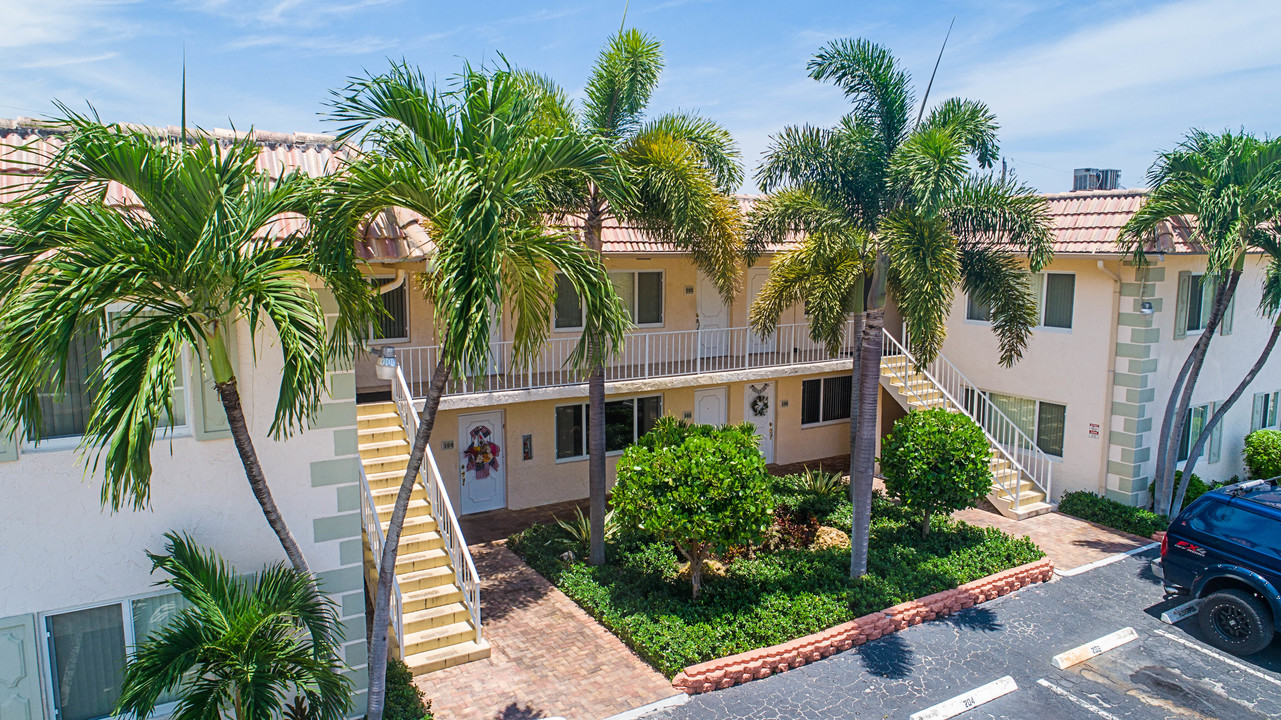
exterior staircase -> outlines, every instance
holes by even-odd
[[[478,608],[469,606],[478,600],[478,593],[469,591],[456,565],[461,558],[470,568],[470,559],[459,531],[452,534],[462,546],[451,551],[447,528],[442,528],[442,520],[456,523],[447,509],[443,518],[436,512],[422,479],[414,488],[404,523],[395,570],[396,585],[393,589],[393,645],[415,676],[489,657],[490,645],[481,637]],[[366,571],[375,583],[382,544],[409,458],[410,443],[395,402],[357,405],[358,443],[365,497]],[[377,517],[377,530],[372,526],[375,512]]]
[[[886,332],[881,364],[881,383],[908,412],[935,407],[965,414],[976,420],[985,431],[992,453],[990,464],[993,474],[993,487],[987,498],[1004,516],[1020,520],[1054,511],[1055,506],[1048,501],[1052,465],[1048,457],[947,360],[941,357],[926,368],[918,367],[904,346]]]

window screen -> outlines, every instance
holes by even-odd
[[[607,402],[605,408],[606,429],[606,452],[621,451],[633,442],[635,430],[634,400],[627,400]]]
[[[84,433],[97,390],[93,385],[94,376],[102,362],[102,345],[100,327],[95,324],[77,333],[69,345],[64,386],[61,392],[51,388],[37,394],[41,413],[41,437],[45,439],[80,436]]]
[[[1066,328],[1072,328],[1075,278],[1073,274],[1054,273],[1046,275],[1045,282],[1045,301],[1043,325],[1047,327]]]
[[[1188,409],[1180,441],[1178,457],[1179,462],[1187,460],[1190,454],[1191,446],[1201,434],[1209,417],[1209,405],[1202,405]]]
[[[663,276],[661,272],[641,272],[636,274],[636,307],[634,315],[636,323],[641,325],[650,324],[661,324],[663,320]]]
[[[409,338],[408,323],[408,299],[407,282],[403,282],[396,288],[379,295],[380,306],[381,311],[375,321],[373,329],[374,338],[381,340],[403,340]],[[374,283],[375,287],[385,284],[384,280]]]
[[[820,422],[821,416],[821,395],[822,381],[818,379],[802,381],[802,395],[801,424],[808,424]]]
[[[556,455],[557,459],[581,456],[586,454],[584,446],[585,424],[585,406],[581,405],[560,406],[555,409],[556,431]]]
[[[583,322],[581,302],[577,292],[572,283],[564,274],[558,274],[556,278],[556,292],[554,325],[556,329],[580,328]]]
[[[54,701],[60,720],[91,720],[110,716],[119,697],[125,667],[126,647],[122,610],[119,604],[52,615],[46,618],[49,639]]]
[[[1066,408],[1062,405],[1046,402],[1039,402],[1036,442],[1039,448],[1047,454],[1062,457],[1063,449],[1065,434],[1065,420]]]
[[[637,398],[637,434],[638,438],[652,430],[657,421],[662,415],[662,397],[658,396]]]
[[[968,295],[967,310],[967,319],[989,322],[991,318],[991,307],[990,302],[985,302],[978,300],[972,293]]]
[[[140,644],[150,638],[152,634],[171,622],[184,610],[192,606],[179,593],[174,592],[156,596],[136,599],[130,603],[132,614],[135,643]],[[157,704],[161,705],[180,700],[180,694],[176,689],[158,696]]]
[[[851,377],[846,375],[823,379],[823,398],[822,417],[825,422],[850,418],[851,402]]]

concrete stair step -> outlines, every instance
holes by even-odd
[[[1028,504],[1022,504],[1017,511],[1011,507],[1007,507],[1003,509],[999,508],[1004,516],[1017,520],[1023,520],[1052,512],[1057,509],[1057,505],[1044,502],[1039,502]]]
[[[450,558],[447,552],[442,548],[434,548],[428,550],[397,556],[396,571],[398,577],[402,575],[435,568],[449,566]]]
[[[411,655],[475,640],[475,631],[469,620],[436,627],[432,627],[411,633],[407,629],[404,636],[404,655]]]
[[[431,515],[431,506],[426,500],[417,498],[411,498],[406,513],[406,517],[417,517],[425,515]],[[390,520],[394,507],[394,500],[388,504],[378,506],[377,511],[380,521],[385,522]]]
[[[400,492],[400,487],[403,476],[403,472],[395,482],[384,483],[382,487],[374,488],[371,483],[371,493],[377,507],[381,507],[393,505]],[[425,490],[420,486],[415,484],[410,496],[411,500],[416,499],[427,501]]]
[[[490,653],[489,641],[483,640],[478,643],[473,641],[465,642],[439,649],[411,655],[406,655],[405,661],[413,673],[417,676],[489,657]]]
[[[433,514],[414,517],[406,517],[402,527],[402,543],[407,538],[426,532],[433,532],[438,530],[438,524]],[[389,526],[389,520],[382,520],[380,524],[385,535]]]
[[[464,602],[463,594],[454,582],[454,571],[450,568],[437,568],[431,573],[425,571],[397,577],[402,593],[402,606],[405,612],[412,612]]]
[[[371,414],[378,414],[396,411],[396,403],[389,401],[381,401],[379,402],[361,403],[358,407],[358,415]]]
[[[389,471],[400,470],[403,477],[404,470],[407,466],[409,457],[407,454],[381,457],[369,458],[362,457],[361,461],[366,471],[367,477],[369,473],[380,473]]]
[[[432,531],[419,533],[411,536],[401,535],[398,557],[412,555],[432,550],[444,548],[444,538],[437,532]]]
[[[358,450],[361,458],[366,461],[388,457],[405,456],[407,459],[410,448],[408,442],[403,439],[395,439],[373,442],[359,443]]]
[[[407,634],[457,623],[470,621],[470,614],[466,606],[460,602],[454,602],[434,607],[404,613],[403,618],[404,629]]]

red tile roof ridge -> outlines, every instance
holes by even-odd
[[[344,147],[334,135],[308,132],[287,133],[256,130],[237,130],[222,128],[205,129],[197,127],[187,127],[187,134],[226,141],[247,137],[251,137],[260,144],[270,145],[327,146],[331,148]],[[0,118],[0,136],[14,135],[44,137],[62,135],[68,133],[68,125],[56,120],[38,119],[20,116],[15,118]],[[172,125],[163,127],[132,123],[117,123],[123,128],[140,131],[164,137],[180,137],[183,129]]]

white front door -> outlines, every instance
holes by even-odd
[[[751,305],[757,298],[769,276],[769,270],[765,268],[750,268],[747,273],[749,312]],[[761,337],[753,333],[749,333],[748,348],[749,353],[773,353],[776,348],[776,333],[766,337]]]
[[[489,412],[463,415],[459,417],[459,459],[460,493],[459,514],[466,514],[502,508],[506,505],[506,475],[505,470],[509,457],[505,443],[502,411]]]
[[[724,387],[696,390],[694,397],[695,407],[694,418],[695,424],[702,424],[719,426],[728,423],[727,407],[728,403],[728,388]]]
[[[759,440],[759,446],[766,463],[774,463],[774,445],[775,423],[774,390],[775,386],[772,381],[758,384],[747,384],[744,396],[744,416],[754,427]]]
[[[714,284],[700,271],[697,290],[697,315],[699,335],[699,357],[716,357],[726,355],[729,349],[728,331],[730,316],[729,309],[723,302]]]

